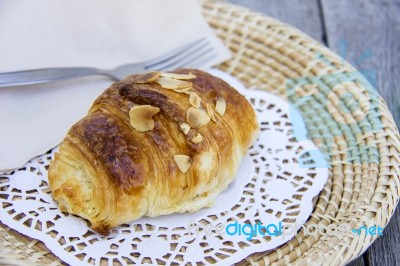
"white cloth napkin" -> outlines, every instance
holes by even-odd
[[[19,0],[1,0],[0,5],[0,72],[39,68],[56,67],[90,66],[108,69],[122,64],[147,60],[204,37],[210,41],[219,54],[204,67],[217,64],[229,58],[230,54],[217,37],[201,15],[201,9],[197,0],[72,0],[65,1],[49,0],[24,1]],[[45,152],[59,143],[63,138],[72,124],[84,116],[95,98],[113,82],[105,77],[88,77],[74,80],[37,85],[0,88],[0,170],[12,169],[20,166],[30,159]]]

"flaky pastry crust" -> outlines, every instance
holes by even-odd
[[[189,108],[195,108],[189,100],[190,94],[184,91],[179,92],[164,88],[153,80],[158,77],[139,75],[132,75],[119,82],[115,83],[96,99],[86,116],[71,127],[49,169],[49,181],[54,197],[62,211],[72,213],[87,219],[91,224],[92,229],[102,234],[108,234],[110,229],[124,223],[146,216],[152,217],[174,213],[194,212],[204,207],[212,206],[218,194],[226,188],[236,175],[240,161],[256,138],[259,128],[254,110],[246,99],[224,81],[207,73],[197,70],[179,70],[174,73],[186,74],[191,73],[196,77],[184,82],[191,82],[191,93],[195,92],[199,96],[200,108],[207,114],[211,106],[215,107],[216,100],[222,97],[225,101],[226,107],[223,115],[213,110],[214,119],[197,128],[188,128],[186,115]],[[129,113],[132,108],[141,105],[149,105],[160,109],[152,117],[155,126],[151,130],[140,132],[131,126]],[[190,164],[185,173],[177,166],[176,158],[184,158],[183,165]],[[175,155],[186,155],[181,157]]]

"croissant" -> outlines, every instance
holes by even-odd
[[[92,229],[107,236],[111,228],[144,216],[152,217],[174,213],[194,212],[204,207],[211,207],[218,194],[226,188],[236,175],[241,160],[258,135],[259,129],[255,113],[248,101],[224,81],[205,72],[197,70],[182,69],[171,73],[152,72],[144,74],[132,75],[121,81],[115,83],[96,99],[86,116],[71,127],[49,167],[48,178],[53,197],[58,204],[61,211],[74,214],[89,220]]]

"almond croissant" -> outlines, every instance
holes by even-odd
[[[194,212],[204,207],[212,206],[218,194],[225,189],[235,176],[242,158],[258,135],[259,128],[254,111],[248,101],[224,81],[199,70],[178,70],[178,74],[153,72],[139,75],[132,75],[121,81],[114,84],[98,97],[90,109],[89,114],[71,127],[49,169],[48,177],[53,196],[62,211],[73,213],[90,221],[92,229],[106,236],[111,228],[144,216],[152,217],[174,213]]]

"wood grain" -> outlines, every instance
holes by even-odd
[[[362,257],[361,255],[360,257],[348,264],[346,265],[349,266],[365,266],[368,264],[365,264],[364,259],[363,255]]]

